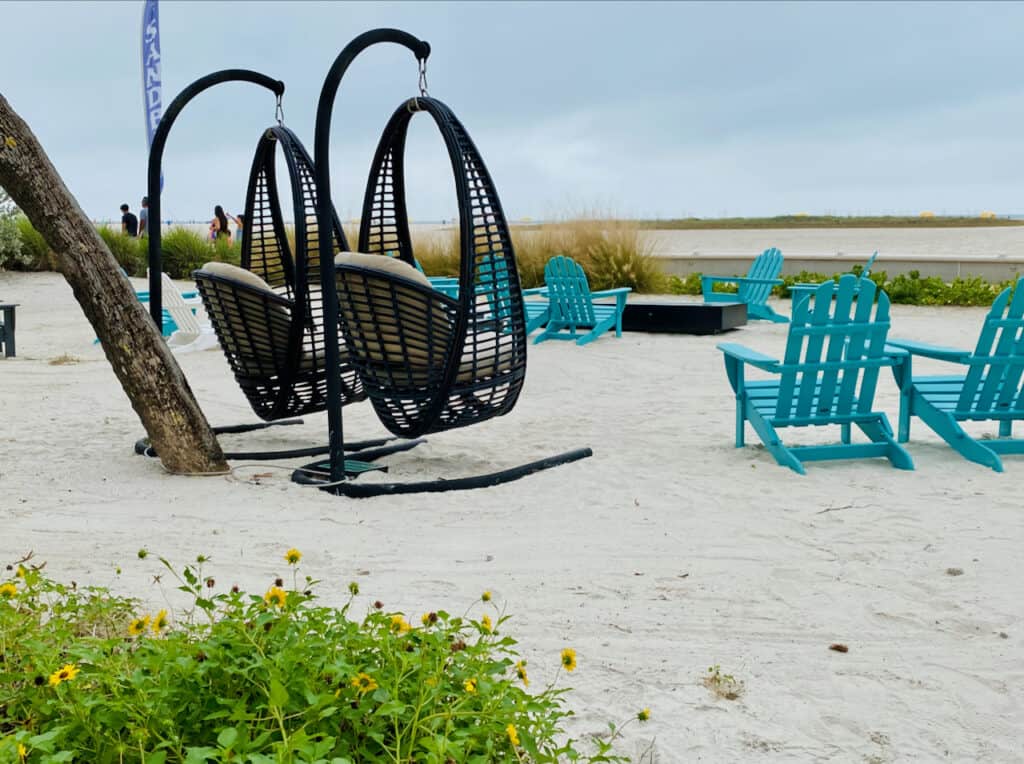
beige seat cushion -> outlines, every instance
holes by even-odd
[[[345,264],[398,276],[405,278],[432,289],[430,281],[422,272],[397,257],[391,257],[384,255],[371,255],[354,252],[341,252],[334,259],[335,264]]]
[[[216,305],[207,305],[208,312],[220,334],[222,343],[236,356],[243,371],[252,376],[274,375],[287,361],[291,323],[291,307],[279,304],[276,300],[265,305],[239,295]],[[233,265],[219,262],[209,262],[200,271],[280,298],[279,294],[258,275]],[[224,292],[211,292],[213,299],[223,298]],[[299,362],[304,368],[310,364]]]
[[[401,260],[387,256],[345,252],[336,256],[335,263],[358,267],[369,281],[349,281],[353,302],[342,300],[340,309],[358,346],[363,346],[369,359],[383,364],[402,386],[420,387],[443,370],[453,326],[442,304],[444,298],[434,290],[424,274]],[[425,294],[411,285],[419,285],[428,290]],[[396,280],[396,276],[412,284],[406,286]],[[346,279],[346,272],[339,272],[339,279]],[[405,367],[406,374],[401,374],[396,367]]]
[[[274,294],[276,294],[275,290],[257,274],[237,266],[221,262],[208,262],[200,269],[205,272],[218,277],[227,279]]]

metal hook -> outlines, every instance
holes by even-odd
[[[419,88],[421,96],[425,97],[429,97],[427,88],[426,65],[427,61],[424,57],[419,60]]]
[[[406,106],[408,113],[415,113],[422,110],[417,97],[414,97],[407,100]]]
[[[282,95],[278,95],[276,99],[275,118],[278,124],[283,127],[284,116],[283,112],[282,99]]]

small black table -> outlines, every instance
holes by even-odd
[[[0,323],[0,345],[4,350],[5,357],[14,357],[16,348],[15,343],[15,310],[18,304],[6,304],[0,303],[0,311],[2,311],[3,319]]]
[[[623,314],[622,327],[623,331],[633,331],[659,333],[714,334],[745,325],[747,321],[747,307],[745,303],[684,303],[680,302],[662,303],[635,302],[627,304]]]

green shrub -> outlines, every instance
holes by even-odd
[[[261,595],[217,586],[200,557],[178,576],[166,560],[159,559],[193,603],[173,624],[165,610],[144,615],[139,602],[99,589],[56,583],[36,568],[20,567],[0,588],[0,759],[15,762],[22,751],[29,762],[243,762],[263,764],[290,762],[486,762],[627,761],[611,752],[618,731],[592,741],[597,750],[587,756],[565,737],[560,724],[572,713],[564,706],[566,690],[551,685],[531,694],[526,667],[503,629],[508,619],[486,593],[463,617],[440,610],[424,614],[413,627],[400,612],[389,612],[380,602],[361,620],[347,615],[359,585],[349,584],[350,600],[341,609],[318,605],[311,590],[316,583],[294,568],[289,589],[280,578]],[[563,649],[556,675],[576,668],[575,651]],[[284,558],[294,567],[302,555],[290,549]],[[634,718],[645,722],[650,712],[646,708]]]
[[[4,190],[0,187],[0,269],[18,264],[22,264],[24,259],[22,243],[19,233],[17,222],[17,210]]]
[[[240,243],[234,239],[229,240],[221,236],[213,242],[213,252],[212,259],[219,262],[223,262],[238,266],[241,260],[241,247]]]
[[[701,273],[691,273],[684,278],[674,275],[668,276],[667,283],[667,290],[669,294],[686,295],[702,295]]]
[[[22,262],[20,269],[33,271],[58,270],[59,261],[40,232],[36,230],[26,216],[20,215],[15,219],[22,246]]]
[[[103,224],[97,229],[100,236],[108,247],[121,268],[130,276],[140,276],[145,275],[147,267],[147,258],[144,251],[140,246],[140,240],[129,236],[121,231],[116,231]]]
[[[181,227],[174,227],[161,236],[162,269],[173,279],[191,279],[191,272],[200,268],[206,263],[214,259],[214,249],[211,243],[193,230]]]

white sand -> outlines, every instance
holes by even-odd
[[[303,570],[324,580],[320,593],[339,602],[349,579],[362,582],[360,609],[375,599],[414,615],[443,606],[460,612],[489,587],[514,616],[507,629],[519,639],[536,685],[552,677],[562,646],[577,648],[580,668],[571,677],[575,735],[598,732],[650,705],[652,722],[629,726],[622,749],[635,756],[653,743],[659,761],[817,760],[852,761],[954,760],[1017,761],[1024,759],[1023,457],[1009,457],[1002,476],[963,460],[916,421],[911,449],[918,471],[897,471],[881,460],[812,464],[805,478],[780,467],[760,448],[733,449],[733,401],[715,344],[724,338],[629,334],[581,348],[553,341],[531,349],[528,380],[518,408],[508,417],[430,438],[429,444],[389,460],[394,480],[476,473],[588,444],[596,456],[501,487],[462,493],[349,501],[290,483],[285,473],[258,480],[172,477],[131,450],[141,428],[71,294],[60,276],[0,273],[0,298],[19,303],[19,358],[0,362],[0,562],[33,550],[56,578],[103,584],[158,602],[155,561],[134,558],[143,546],[183,564],[199,552],[212,555],[218,585],[239,584],[261,590],[286,567],[280,557],[290,545],[304,551]],[[179,358],[201,403],[214,424],[255,421],[218,350]],[[972,345],[984,310],[895,307],[894,335],[962,346]],[[323,440],[325,416],[307,417],[307,426],[251,436],[248,444],[296,447]],[[786,327],[757,322],[727,337],[773,354],[783,347]],[[700,681],[712,663],[745,682],[745,694],[737,701],[717,699]],[[346,409],[347,432],[363,438],[383,433],[368,403]],[[895,421],[897,392],[886,372],[877,403]],[[67,352],[81,359],[76,365],[49,365],[48,360]],[[850,645],[847,655],[827,650],[832,641]]]

